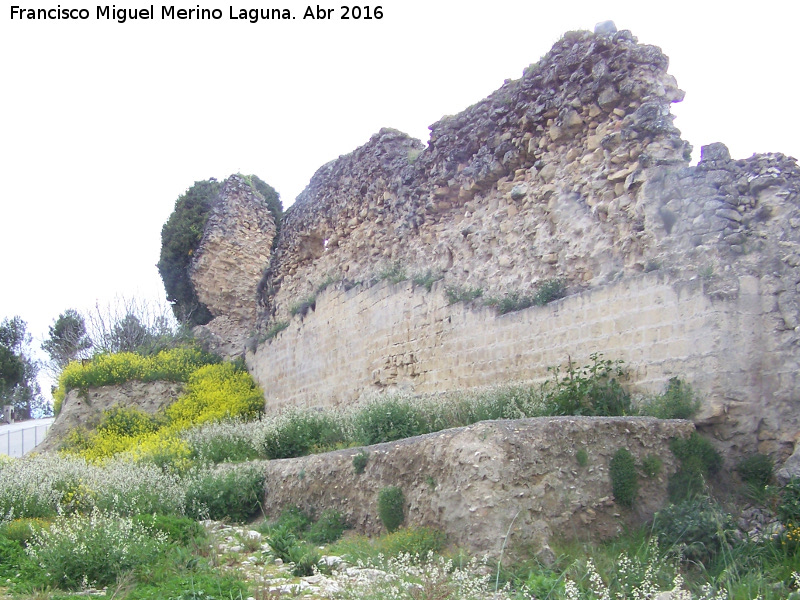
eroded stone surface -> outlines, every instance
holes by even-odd
[[[448,541],[478,554],[499,555],[505,534],[511,528],[506,553],[530,543],[544,559],[548,554],[548,539],[554,534],[569,537],[601,539],[617,535],[626,524],[644,522],[665,502],[668,477],[676,470],[676,462],[668,446],[670,438],[688,436],[695,428],[687,421],[663,421],[647,418],[604,418],[566,417],[487,422],[371,447],[364,473],[355,474],[351,459],[362,450],[352,449],[301,458],[265,462],[266,476],[265,513],[275,518],[283,507],[294,504],[317,513],[328,508],[340,511],[359,533],[376,534],[384,530],[377,516],[378,491],[387,486],[399,486],[404,492],[407,525],[435,527],[447,533]],[[646,455],[656,455],[663,461],[660,473],[654,478],[640,477],[640,490],[633,511],[615,505],[608,468],[612,456],[621,447],[629,449],[639,464]],[[582,448],[589,458],[583,467],[575,456]]]

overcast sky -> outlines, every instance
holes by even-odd
[[[694,148],[716,141],[727,143],[735,159],[770,151],[800,157],[798,3],[762,1],[741,12],[731,2],[543,2],[539,1],[443,2],[408,0],[381,0],[383,19],[343,21],[340,2],[319,5],[333,10],[333,20],[304,20],[305,2],[229,4],[214,0],[199,7],[221,9],[222,20],[161,20],[161,4],[155,4],[156,19],[123,23],[96,19],[96,5],[86,0],[61,0],[61,8],[88,8],[92,18],[84,21],[11,21],[11,5],[48,9],[57,3],[16,0],[4,3],[0,23],[2,195],[0,201],[0,319],[19,315],[28,322],[37,347],[55,317],[69,307],[85,310],[116,295],[162,298],[164,294],[155,265],[160,251],[160,231],[178,196],[197,180],[253,172],[276,188],[288,207],[320,166],[366,142],[382,126],[397,128],[427,142],[427,126],[480,100],[542,56],[566,30],[592,29],[597,21],[611,19],[646,43],[660,46],[671,59],[670,70],[687,96],[682,104],[673,106],[677,126]],[[228,19],[230,8],[291,8],[296,20],[251,22]],[[144,3],[116,2],[118,8],[147,7]],[[175,6],[194,9],[196,2]]]

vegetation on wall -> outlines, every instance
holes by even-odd
[[[162,278],[168,299],[178,320],[194,325],[205,324],[213,318],[207,307],[200,302],[189,275],[189,270],[193,256],[199,246],[210,211],[220,191],[220,184],[213,180],[198,181],[178,198],[172,213],[162,229],[162,244],[160,257],[157,267]]]

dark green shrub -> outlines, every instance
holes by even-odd
[[[470,302],[477,299],[483,295],[483,289],[479,287],[465,287],[452,285],[445,288],[445,294],[450,305],[462,302]]]
[[[265,475],[257,467],[240,467],[216,471],[193,480],[189,484],[186,495],[187,512],[194,518],[204,518],[207,511],[207,518],[215,520],[228,519],[235,522],[244,522],[258,512],[264,492]]]
[[[48,522],[44,520],[36,518],[20,518],[6,523],[0,526],[0,536],[13,541],[23,546],[27,546],[29,542],[36,532],[40,531],[48,526]]]
[[[642,470],[645,475],[650,478],[656,477],[660,474],[663,464],[663,462],[660,457],[651,454],[645,457],[642,462]]]
[[[762,454],[754,454],[743,459],[738,463],[735,469],[745,483],[759,489],[766,487],[772,480],[774,469],[774,462],[770,456]]]
[[[566,294],[566,284],[565,280],[558,278],[546,280],[540,284],[532,300],[533,305],[539,306],[543,306],[551,302],[564,297]]]
[[[318,520],[312,524],[307,533],[306,538],[311,542],[318,545],[327,544],[334,542],[340,538],[347,527],[347,524],[341,512],[331,509],[323,511]]]
[[[291,505],[284,508],[281,512],[278,518],[272,525],[273,528],[282,530],[291,533],[298,538],[303,536],[309,529],[313,522],[311,516],[296,505]]]
[[[792,478],[780,491],[780,500],[777,509],[777,513],[779,518],[784,525],[792,524],[796,526],[800,525],[800,478]]]
[[[295,534],[288,529],[279,527],[275,529],[269,534],[265,538],[270,548],[273,555],[277,558],[279,558],[285,562],[290,562],[290,551],[299,543]]]
[[[316,447],[328,449],[345,440],[344,433],[339,422],[332,414],[318,413],[307,411],[292,411],[285,414],[283,419],[276,428],[265,436],[262,441],[264,455],[270,459],[291,458],[307,455]]]
[[[412,280],[415,285],[423,287],[429,292],[431,291],[433,284],[438,281],[444,278],[442,271],[429,269],[423,273],[419,273],[413,276]]]
[[[651,416],[662,419],[689,419],[699,410],[700,404],[699,400],[695,398],[691,386],[677,378],[673,377],[669,381],[663,393],[644,403],[639,409],[639,414],[643,416]]]
[[[265,334],[265,339],[268,340],[274,339],[279,333],[283,331],[289,327],[289,321],[282,321],[276,323],[269,328]]]
[[[423,416],[418,410],[407,401],[394,398],[390,398],[383,401],[370,404],[356,414],[354,421],[355,439],[362,445],[369,445],[417,436],[428,432]]]
[[[723,510],[719,504],[706,496],[699,496],[670,506],[655,514],[653,529],[657,535],[663,549],[679,549],[687,559],[707,564],[718,554],[725,549],[735,529],[732,517]]]
[[[352,461],[354,472],[357,474],[361,474],[365,471],[368,461],[369,457],[369,453],[365,450],[361,450],[358,454],[354,455]]]
[[[638,493],[638,476],[635,461],[630,451],[625,448],[619,448],[610,462],[610,474],[615,501],[619,504],[628,507],[632,506]]]
[[[672,502],[679,502],[701,493],[704,489],[707,476],[716,473],[722,467],[722,458],[709,441],[694,431],[687,439],[673,439],[670,443],[670,447],[673,453],[680,462],[680,468],[670,479],[668,486],[669,497]]]
[[[292,564],[292,574],[297,577],[305,577],[314,575],[315,567],[317,568],[322,557],[319,551],[314,547],[305,543],[299,543],[288,548],[285,561]]]
[[[213,316],[205,305],[200,302],[189,275],[189,270],[194,253],[198,249],[210,211],[220,192],[220,184],[215,181],[201,181],[196,183],[179,197],[172,213],[162,229],[161,235],[162,239],[161,255],[157,267],[162,278],[168,299],[178,320],[196,325],[208,323]]]
[[[621,416],[629,413],[630,405],[630,395],[623,387],[620,382],[628,376],[621,360],[614,361],[602,358],[602,353],[594,353],[589,356],[592,363],[579,368],[569,361],[566,373],[562,376],[559,367],[551,368],[554,377],[545,385],[545,403],[547,413],[554,416],[569,415],[600,416]]]
[[[408,279],[405,268],[399,261],[396,261],[386,266],[376,274],[376,279],[379,281],[388,280],[393,284],[399,283]]]
[[[381,521],[388,531],[391,533],[397,530],[405,521],[405,499],[401,488],[394,486],[389,486],[380,490],[378,498],[378,514]]]
[[[511,292],[499,300],[492,303],[499,314],[501,315],[525,309],[535,305],[535,298],[532,296],[523,295],[517,292]]]
[[[580,448],[576,453],[576,460],[579,466],[584,467],[588,464],[588,453],[585,448]]]
[[[308,312],[316,309],[316,294],[313,294],[292,304],[289,309],[291,316],[295,316],[299,314],[303,318]]]
[[[152,530],[164,532],[170,541],[183,546],[187,546],[193,542],[198,542],[206,537],[206,532],[202,525],[192,518],[169,515],[153,514],[155,515],[137,515],[134,519],[134,521],[142,524]]]
[[[382,537],[378,542],[378,546],[382,554],[387,557],[397,556],[401,554],[408,554],[413,557],[417,556],[424,559],[429,552],[439,552],[445,547],[446,537],[442,531],[423,527],[411,527],[400,529]]]

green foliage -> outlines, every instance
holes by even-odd
[[[0,535],[9,540],[13,540],[23,547],[27,546],[35,533],[48,526],[48,522],[42,519],[36,518],[21,518],[3,524],[0,528]]]
[[[628,449],[624,448],[619,448],[610,462],[610,474],[612,485],[613,494],[617,503],[628,508],[632,507],[637,496],[639,487],[637,470],[634,458]]]
[[[306,543],[298,543],[288,547],[286,551],[286,557],[285,561],[292,564],[292,574],[297,577],[307,577],[313,575],[322,557],[319,551],[314,547]]]
[[[27,323],[18,316],[4,320],[0,324],[0,406],[12,405],[16,420],[23,420],[51,413],[49,406],[42,396],[38,381],[39,363],[33,357],[30,347],[32,337],[27,331]]]
[[[558,278],[544,280],[538,287],[536,292],[533,297],[533,305],[538,306],[543,306],[566,296],[566,284],[565,280]]]
[[[269,459],[290,458],[307,455],[316,447],[328,448],[344,439],[344,433],[340,423],[333,416],[320,412],[293,410],[284,414],[279,422],[272,430],[266,433],[262,439],[263,454]]]
[[[56,370],[60,371],[70,363],[92,347],[92,342],[87,333],[85,321],[82,315],[73,309],[66,309],[49,328],[48,337],[42,344],[42,349],[49,355]]]
[[[446,543],[446,536],[441,530],[423,527],[410,527],[398,529],[380,538],[378,545],[380,552],[387,557],[398,556],[402,554],[407,554],[424,558],[430,552],[438,553],[443,549]]]
[[[694,431],[689,438],[683,439],[675,438],[670,443],[670,447],[673,453],[680,462],[680,468],[670,479],[668,486],[669,497],[672,502],[678,502],[690,498],[703,492],[707,476],[715,473],[722,467],[722,458],[709,441]]]
[[[309,541],[318,545],[333,543],[341,537],[344,531],[348,526],[346,521],[342,513],[333,509],[328,509],[322,512],[318,520],[311,525],[306,536]]]
[[[588,453],[585,448],[579,448],[576,453],[576,460],[579,466],[583,467],[587,466],[588,462]]]
[[[296,505],[291,505],[283,508],[277,520],[269,526],[271,530],[275,531],[279,530],[290,533],[297,538],[301,538],[309,529],[313,522],[311,516]]]
[[[96,511],[89,516],[75,515],[59,519],[50,526],[35,533],[28,551],[31,556],[49,576],[56,585],[65,589],[79,589],[88,585],[105,586],[113,583],[123,574],[152,563],[160,554],[165,542],[165,536],[156,533],[130,518],[107,514]]]
[[[219,357],[191,348],[184,347],[160,352],[153,356],[144,356],[134,353],[106,354],[96,355],[87,365],[76,361],[71,363],[62,371],[57,388],[54,394],[56,411],[59,411],[61,403],[69,390],[119,384],[132,380],[148,382],[157,380],[183,382],[188,381],[191,375],[201,366],[220,362]]]
[[[661,458],[655,455],[650,454],[645,457],[642,462],[642,470],[647,477],[652,478],[657,477],[660,473],[663,466],[663,462]]]
[[[359,453],[353,456],[352,463],[355,474],[363,474],[365,470],[368,463],[369,457],[369,452],[362,450]]]
[[[369,404],[355,416],[353,425],[356,439],[360,445],[371,445],[411,437],[429,432],[421,413],[412,404],[391,398],[381,402]]]
[[[462,302],[467,303],[477,299],[483,295],[483,289],[479,287],[469,287],[452,285],[445,288],[445,294],[450,305]]]
[[[679,549],[687,559],[707,564],[718,554],[727,548],[729,540],[733,539],[734,525],[732,517],[723,510],[721,506],[710,498],[705,496],[699,496],[671,505],[655,514],[653,529],[663,547]]]
[[[378,497],[378,514],[381,521],[389,533],[396,531],[405,521],[405,499],[401,488],[394,486],[391,486],[380,489]]]
[[[188,546],[193,543],[198,544],[207,537],[205,529],[195,520],[185,517],[172,515],[154,514],[147,514],[134,516],[134,521],[143,525],[150,530],[156,532],[162,532],[168,541],[184,546]]]
[[[316,306],[316,293],[309,296],[292,304],[288,309],[292,317],[299,314],[302,318],[311,310],[315,310]]]
[[[443,273],[439,270],[428,269],[424,272],[415,274],[412,278],[413,283],[418,286],[424,287],[429,292],[430,292],[434,283],[444,278]]]
[[[777,509],[777,513],[779,518],[784,525],[792,524],[796,526],[800,525],[800,478],[793,478],[780,490],[780,500]]]
[[[388,280],[393,284],[399,283],[408,279],[408,276],[404,267],[401,262],[396,261],[386,266],[381,270],[375,276],[378,281]]]
[[[559,367],[549,369],[553,376],[546,386],[546,397],[547,413],[551,415],[616,416],[628,414],[630,407],[630,395],[623,387],[620,381],[628,377],[621,360],[614,361],[602,358],[602,353],[594,353],[590,355],[591,364],[578,368],[569,360],[566,374],[562,376]]]
[[[195,325],[204,324],[210,321],[212,316],[209,310],[198,298],[189,274],[192,258],[199,246],[210,211],[220,192],[220,184],[215,181],[198,181],[177,199],[173,212],[161,231],[162,243],[160,258],[157,267],[162,278],[167,295],[177,319]]]
[[[186,495],[186,502],[190,515],[199,518],[206,517],[214,520],[229,519],[236,522],[244,522],[259,511],[264,492],[265,476],[258,467],[237,467],[211,472],[201,477],[191,480]]]
[[[771,481],[773,477],[774,467],[774,462],[770,456],[757,453],[744,458],[736,465],[735,469],[745,483],[759,489],[764,489]]]
[[[274,324],[268,329],[264,335],[265,340],[271,340],[275,338],[279,333],[283,331],[289,327],[289,321],[281,321]]]
[[[689,419],[700,409],[700,401],[695,397],[690,385],[673,376],[669,381],[663,393],[643,403],[639,408],[639,414],[643,416],[651,416],[662,419]]]

